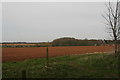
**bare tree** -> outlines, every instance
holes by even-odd
[[[114,45],[115,51],[115,56],[119,55],[118,54],[118,42],[120,38],[120,3],[118,0],[114,6],[112,3],[113,2],[108,2],[110,3],[106,4],[107,12],[106,11],[105,15],[102,15],[103,17],[106,21],[105,25],[106,24],[108,27],[109,25],[110,32],[112,33],[110,33],[113,39],[114,43],[115,47]]]

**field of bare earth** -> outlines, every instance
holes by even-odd
[[[46,47],[27,47],[23,48],[2,48],[2,62],[9,62],[22,61],[28,59],[35,58],[39,58],[46,57]],[[111,46],[68,46],[64,47],[50,47],[48,48],[49,56],[51,57],[60,56],[74,54],[83,54],[87,53],[102,52],[108,52],[113,51],[113,47]]]

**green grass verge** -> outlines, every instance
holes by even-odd
[[[57,57],[49,58],[49,62],[50,68],[49,66],[48,71],[45,66],[46,64],[46,59],[44,58],[31,59],[19,62],[14,63],[14,62],[3,63],[2,66],[3,67],[2,76],[4,78],[21,78],[22,76],[21,72],[22,70],[26,70],[26,74],[27,78],[85,78],[83,77],[92,78],[117,78],[117,74],[118,72],[117,67],[117,63],[118,63],[116,58],[112,55],[104,54],[83,54],[81,55],[70,55]]]

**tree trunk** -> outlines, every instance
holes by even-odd
[[[117,37],[118,36],[114,35],[114,39],[115,49],[115,57],[119,56],[118,55],[118,42]]]
[[[117,43],[115,41],[115,56],[116,58],[118,54],[117,51]]]

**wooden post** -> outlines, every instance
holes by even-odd
[[[49,65],[49,59],[48,50],[48,46],[46,49],[46,54],[47,64],[47,68]]]
[[[23,70],[22,73],[22,80],[26,80],[26,70]]]

